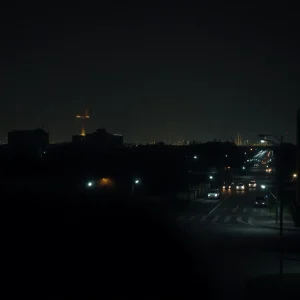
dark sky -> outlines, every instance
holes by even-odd
[[[79,132],[80,125],[74,117],[88,106],[91,118],[87,125],[88,132],[103,127],[111,132],[123,133],[126,140],[194,139],[204,141],[216,138],[227,139],[239,132],[247,138],[254,139],[257,133],[268,132],[279,135],[288,131],[288,140],[295,141],[296,127],[296,109],[300,106],[298,85],[299,55],[298,11],[289,5],[288,1],[282,2],[280,7],[256,5],[254,1],[240,6],[231,6],[208,1],[210,5],[197,6],[177,5],[177,1],[161,2],[159,6],[146,6],[146,2],[141,1],[135,4],[95,7],[79,7],[57,8],[30,6],[1,9],[1,53],[0,68],[1,84],[0,137],[4,136],[8,130],[39,127],[43,124],[53,140],[71,140],[71,135]]]

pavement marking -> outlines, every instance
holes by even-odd
[[[216,222],[219,218],[221,216],[217,215],[219,216],[215,216],[212,220],[211,222]]]
[[[274,199],[277,200],[277,197],[271,192],[270,192]]]
[[[211,210],[208,214],[209,215],[214,211],[227,199],[232,195],[229,195],[225,197],[216,207]]]
[[[226,218],[224,220],[225,223],[230,221],[231,217],[232,216],[226,216]]]
[[[202,216],[200,219],[200,223],[201,222],[205,221],[208,217],[208,215],[204,215],[206,216]]]
[[[236,211],[239,207],[239,206],[238,204],[235,208],[234,210],[233,208],[233,212],[237,212]]]
[[[236,221],[237,219],[237,222],[243,223],[242,216],[238,216],[240,217],[237,217]]]
[[[247,208],[244,208],[243,211],[244,213],[247,212]]]

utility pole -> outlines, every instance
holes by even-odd
[[[296,196],[296,200],[294,204],[294,207],[296,215],[296,222],[298,227],[300,223],[300,219],[299,221],[300,215],[299,211],[300,209],[300,107],[297,111],[297,164],[296,181],[297,179],[296,185],[297,189]]]
[[[278,151],[275,154],[275,164],[276,168],[275,181],[275,187],[276,191],[275,193],[276,197],[275,201],[276,209],[275,213],[276,215],[276,224],[278,224],[279,215],[280,205],[278,194],[279,179],[279,175],[280,171],[279,172],[280,165],[279,158],[280,160],[279,155],[280,154],[279,151],[281,150],[277,149],[274,149]]]
[[[282,175],[281,170],[282,164],[281,166],[282,156],[283,136],[277,137],[276,135],[268,134],[259,134],[258,136],[262,138],[264,137],[266,139],[267,137],[271,137],[277,139],[277,143],[271,140],[268,141],[272,143],[276,146],[277,153],[275,158],[276,160],[276,196],[277,200],[276,207],[279,202],[280,210],[279,215],[280,221],[280,228],[279,249],[280,247],[279,271],[280,277],[283,278],[283,269],[284,249],[283,228],[283,205],[284,203],[282,195]],[[278,215],[277,211],[277,207],[276,208],[276,223],[277,221]]]
[[[278,166],[278,173],[279,171],[278,178],[277,197],[279,197],[280,207],[280,276],[282,279],[283,275],[283,268],[284,250],[283,231],[283,206],[282,187],[281,165],[282,155],[283,136],[280,137],[280,142],[278,152],[278,161],[279,159]]]

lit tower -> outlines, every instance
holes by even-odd
[[[242,139],[240,134],[238,132],[237,139],[235,141],[236,145],[241,146],[242,144]]]
[[[78,119],[82,119],[82,125],[81,134],[79,135],[84,136],[86,135],[85,130],[85,120],[88,119],[89,119],[88,110],[86,109],[84,114],[82,115],[76,115],[77,120]]]

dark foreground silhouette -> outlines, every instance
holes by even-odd
[[[86,299],[95,297],[102,298],[110,298],[114,297],[143,299],[149,296],[169,298],[179,296],[186,299],[201,294],[200,298],[209,293],[211,299],[215,299],[218,283],[210,262],[209,253],[196,251],[185,232],[181,232],[169,219],[165,211],[157,205],[122,199],[110,199],[101,203],[82,198],[79,200],[74,198],[74,203],[70,203],[69,196],[63,194],[49,197],[54,202],[37,203],[41,198],[30,195],[31,199],[22,204],[18,201],[15,207],[11,207],[11,217],[8,237],[9,241],[9,256],[12,257],[9,271],[13,277],[15,290],[24,295],[35,295],[41,299],[47,296],[59,296],[63,299],[74,298]]]

